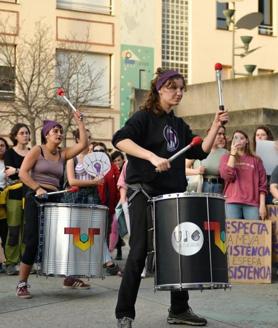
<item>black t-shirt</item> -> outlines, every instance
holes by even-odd
[[[24,156],[22,156],[16,152],[12,147],[5,152],[4,162],[6,167],[7,166],[11,166],[19,169],[24,159]],[[9,198],[12,199],[21,200],[23,196],[23,190],[21,187],[20,189],[10,190],[9,193]],[[12,180],[15,181],[19,179],[18,175],[17,173],[10,176],[8,177]]]
[[[188,125],[180,118],[176,117],[172,110],[169,114],[164,113],[160,116],[156,115],[152,112],[142,111],[138,111],[126,122],[125,126],[115,133],[112,142],[114,146],[120,141],[126,139],[130,139],[140,146],[155,153],[158,157],[169,158],[190,143],[194,136]],[[148,161],[137,158],[133,156],[127,155],[128,161],[126,176],[126,180],[127,184],[140,183],[150,184],[155,191],[153,195],[178,192],[184,192],[187,184],[185,174],[185,158],[196,159],[202,159],[206,158],[208,154],[203,151],[200,145],[190,149],[171,163],[171,169],[165,172],[157,173],[154,166]]]

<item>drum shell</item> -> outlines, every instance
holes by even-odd
[[[71,275],[83,277],[103,277],[103,245],[106,236],[108,208],[104,206],[93,205],[73,204],[46,203],[40,206],[43,213],[41,218],[40,231],[40,238],[39,253],[41,253],[40,273],[49,276],[56,275],[69,276]],[[83,239],[89,236],[89,229],[94,229],[93,239],[90,245]],[[80,228],[80,235],[71,233],[72,228]],[[82,249],[80,246],[87,246]],[[79,242],[82,238],[83,242]]]
[[[229,287],[228,280],[227,257],[226,253],[219,249],[215,243],[215,232],[206,230],[205,227],[205,222],[218,222],[220,229],[220,233],[225,231],[225,213],[224,198],[220,196],[212,194],[171,194],[153,198],[154,229],[155,233],[155,249],[156,265],[155,288],[168,290],[175,289],[200,289],[223,288]],[[203,244],[200,250],[195,254],[189,255],[179,254],[174,248],[172,240],[174,230],[182,223],[193,223],[199,227],[203,235]]]

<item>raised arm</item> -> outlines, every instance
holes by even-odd
[[[223,122],[227,122],[228,120],[228,115],[227,111],[220,111],[216,113],[214,120],[207,135],[204,140],[202,144],[202,148],[204,152],[209,153],[212,147],[217,134],[219,128],[222,126]]]
[[[85,126],[80,112],[78,111],[73,114],[74,115],[74,119],[79,130],[80,138],[79,137],[79,142],[70,147],[65,148],[63,151],[64,156],[65,160],[71,159],[72,158],[76,156],[80,153],[87,147],[88,147],[88,140]]]

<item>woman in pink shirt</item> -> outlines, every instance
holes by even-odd
[[[233,135],[230,153],[222,156],[220,163],[220,174],[223,179],[225,184],[224,189],[224,195],[226,198],[226,217],[236,219],[266,219],[266,213],[265,198],[267,191],[267,184],[266,173],[260,158],[251,153],[248,135],[244,132],[240,130],[236,130]]]

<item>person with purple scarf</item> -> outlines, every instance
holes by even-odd
[[[29,289],[28,280],[32,266],[35,261],[38,247],[39,231],[39,212],[36,197],[42,196],[48,192],[59,190],[62,176],[63,178],[65,161],[74,157],[86,148],[88,141],[85,126],[83,122],[81,113],[78,110],[74,115],[74,119],[80,131],[80,142],[70,147],[62,149],[59,147],[63,139],[63,129],[60,123],[50,120],[44,121],[43,127],[41,133],[41,146],[37,145],[32,148],[25,157],[20,169],[19,176],[22,182],[26,185],[28,189],[25,196],[25,224],[24,239],[26,247],[21,259],[19,277],[19,281],[16,288],[16,295],[21,298],[25,299],[32,298]],[[48,197],[48,202],[59,202],[59,195],[52,195]]]
[[[191,142],[194,136],[189,127],[182,118],[176,117],[173,111],[173,107],[179,104],[185,90],[185,79],[178,71],[170,70],[163,70],[159,68],[156,73],[156,77],[151,81],[151,89],[141,110],[135,112],[122,128],[113,136],[112,142],[115,147],[127,154],[128,163],[126,172],[127,198],[131,200],[129,206],[131,232],[130,237],[130,249],[118,295],[116,310],[117,326],[121,328],[130,328],[135,317],[135,304],[147,253],[148,205],[148,199],[163,194],[185,192],[187,184],[185,174],[185,157],[192,159],[202,159],[206,158],[211,149],[218,131],[224,121],[228,121],[228,113],[219,111],[215,116],[207,136],[201,145],[191,148],[186,154],[179,157],[170,164],[168,159]],[[195,314],[188,304],[189,299],[188,290],[171,290],[171,304],[167,320],[168,324],[182,324],[198,326],[203,326],[207,325],[207,320]]]

